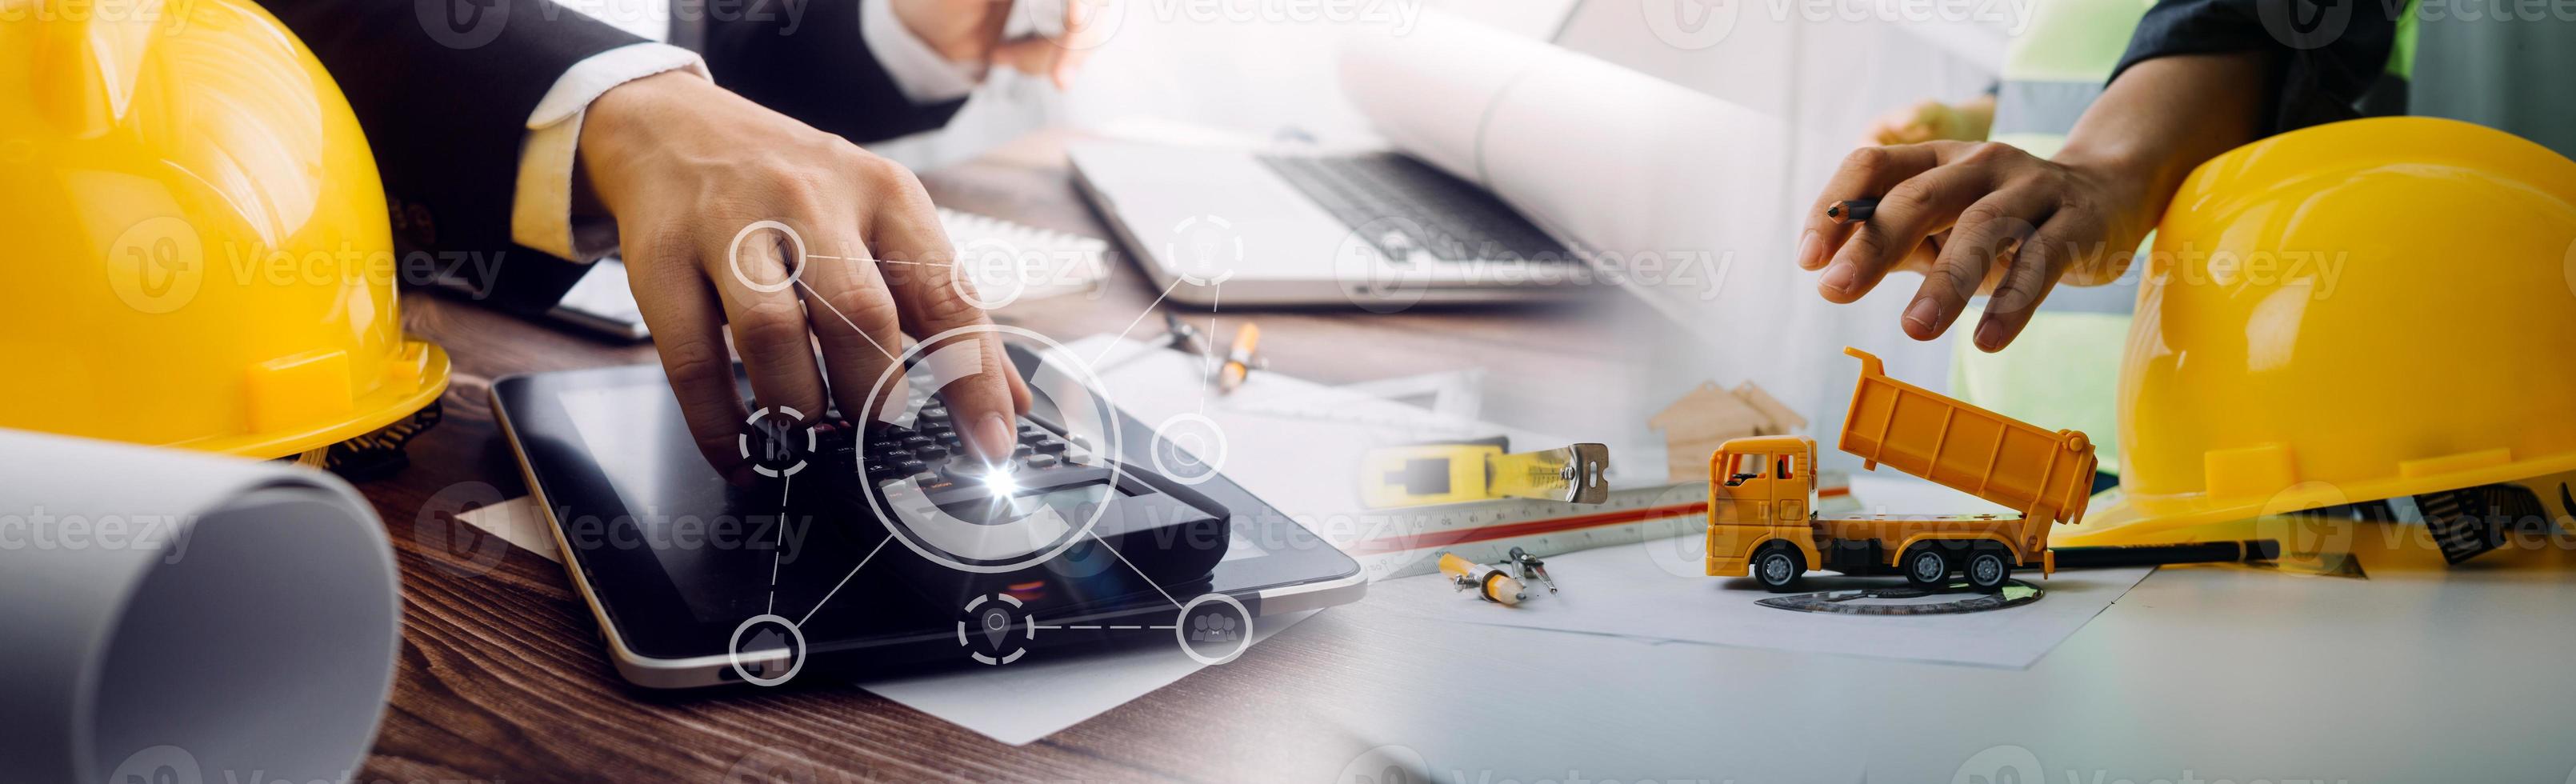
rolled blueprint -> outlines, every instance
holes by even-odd
[[[1783,128],[1777,119],[1595,58],[1428,9],[1410,31],[1371,31],[1352,36],[1340,56],[1343,92],[1393,145],[1457,177],[1481,184],[1559,238],[1572,240],[1597,270],[1644,289],[1650,297],[1714,297],[1725,267],[1740,258],[1781,259],[1791,225],[1783,223]]]
[[[337,477],[294,466],[0,429],[0,637],[0,781],[103,782],[343,781],[353,779],[385,706],[400,634],[396,574],[386,533],[369,505]]]

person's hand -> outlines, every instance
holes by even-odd
[[[1870,146],[1908,144],[1942,140],[1963,141],[1982,141],[1989,136],[1995,105],[1993,96],[1983,95],[1954,105],[1935,100],[1925,100],[1910,106],[1893,110],[1875,119],[1864,134],[1862,144]]]
[[[1914,271],[1926,277],[1903,316],[1903,329],[1913,338],[1927,341],[1945,332],[1975,294],[1992,297],[1974,340],[1983,351],[1999,350],[2016,336],[2045,296],[2061,280],[2093,286],[2116,279],[2155,220],[2140,178],[2116,166],[2053,162],[2001,143],[1937,141],[1918,144],[1862,148],[1850,154],[1809,211],[1798,257],[1803,270],[1823,269],[1818,291],[1829,301],[1847,304],[1865,295],[1891,270]],[[1823,215],[1828,204],[1884,194],[1867,222],[1842,224]]]
[[[953,328],[990,324],[947,270],[955,253],[922,186],[909,171],[831,134],[818,131],[686,72],[671,72],[620,84],[588,105],[577,150],[591,190],[616,221],[633,291],[692,436],[711,463],[738,483],[751,477],[735,443],[747,414],[738,393],[725,335],[727,326],[761,404],[792,407],[812,417],[823,411],[827,393],[853,421],[867,421],[868,395],[902,350],[905,332],[923,339]],[[987,459],[1008,455],[1015,442],[1012,416],[1027,409],[1030,395],[990,332],[979,336],[985,367],[942,390],[964,442]],[[777,221],[794,229],[804,242],[805,258],[774,229],[736,236],[758,221]],[[889,393],[906,394],[899,379]]]
[[[1091,23],[1108,0],[1061,0],[1063,33],[1059,36],[1031,35],[1006,41],[1001,38],[1014,6],[1013,0],[886,0],[907,28],[940,55],[954,62],[1006,66],[1031,75],[1049,78],[1059,89],[1069,87],[1074,74],[1098,42],[1095,38],[1101,29]]]
[[[1973,341],[1982,351],[1999,351],[2021,332],[2052,288],[2061,282],[2096,286],[2119,278],[2190,170],[2217,154],[2256,138],[2273,52],[2161,56],[2134,64],[2118,76],[2078,121],[2058,155],[2044,160],[2004,143],[1943,141],[1862,148],[1851,153],[1809,209],[1796,254],[1801,269],[1822,271],[1818,291],[1829,301],[1847,304],[1867,294],[1891,270],[1912,270],[1926,277],[1901,318],[1907,335],[1930,341],[1947,331],[1973,295],[1991,295]],[[1835,201],[1878,197],[1875,211],[1864,223],[1837,223],[1824,213]]]

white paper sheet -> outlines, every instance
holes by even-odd
[[[1696,533],[1561,555],[1548,559],[1547,568],[1563,591],[1552,595],[1532,585],[1529,599],[1515,608],[1487,603],[1455,590],[1444,575],[1385,580],[1372,586],[1367,600],[1381,609],[1438,620],[1678,641],[2020,669],[2034,663],[2136,584],[2153,568],[2063,571],[2043,580],[2034,574],[2020,576],[2047,590],[2041,600],[2023,606],[1979,613],[1927,616],[1857,616],[1789,611],[1755,604],[1772,595],[1743,578],[1712,578],[1699,572],[1702,546]],[[1866,586],[1902,586],[1896,578],[1844,578],[1827,572],[1810,574],[1811,591]]]
[[[1072,657],[1043,658],[1035,656],[1004,666],[964,670],[859,684],[866,690],[1010,745],[1029,744],[1183,679],[1205,666],[1180,653],[1176,646]],[[1251,644],[1256,644],[1320,611],[1256,618]]]
[[[520,496],[500,503],[475,508],[456,514],[457,518],[488,533],[499,537],[513,545],[549,560],[560,563],[561,557],[549,528],[550,524],[533,496]]]

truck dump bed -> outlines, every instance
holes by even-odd
[[[2076,430],[2049,431],[1885,376],[1880,358],[1848,346],[1844,351],[1863,363],[1837,447],[1862,458],[1872,470],[1879,463],[2020,511],[2027,519],[2069,522],[2081,519],[2089,499],[2096,461],[2087,436]]]

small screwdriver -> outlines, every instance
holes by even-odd
[[[1486,600],[1508,606],[1517,605],[1524,597],[1523,584],[1496,566],[1476,563],[1445,551],[1438,557],[1441,571],[1451,579],[1458,590],[1473,588]]]
[[[1545,569],[1544,562],[1521,547],[1515,546],[1508,551],[1509,560],[1520,570],[1522,579],[1526,580],[1532,578],[1544,583],[1551,594],[1557,593],[1558,589],[1552,578]]]

